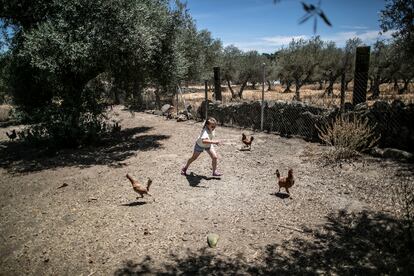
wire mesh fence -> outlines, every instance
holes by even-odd
[[[356,87],[352,81],[342,95],[343,99],[341,102],[341,85],[336,83],[331,94],[326,93],[326,87],[319,89],[314,85],[306,85],[300,89],[301,101],[292,101],[295,91],[284,93],[284,87],[278,85],[269,91],[266,85],[263,96],[261,88],[247,89],[243,94],[243,99],[232,99],[227,87],[223,86],[223,101],[215,102],[212,89],[207,91],[208,115],[216,118],[221,125],[225,126],[246,128],[255,131],[262,131],[279,134],[283,136],[298,136],[311,141],[319,141],[319,129],[323,126],[333,123],[339,115],[364,117],[369,121],[369,125],[375,127],[376,134],[381,137],[378,145],[385,147],[393,147],[414,152],[414,133],[412,125],[414,113],[414,107],[411,96],[414,96],[412,87],[402,96],[388,84],[380,86],[380,95],[372,98],[372,87],[364,88],[367,92],[367,100],[356,106],[352,105],[353,101],[353,91]],[[177,115],[187,111],[191,112],[191,118],[204,120],[206,112],[206,105],[205,88],[201,85],[178,90],[174,96],[170,96],[170,104],[174,105]],[[155,101],[154,97],[147,96],[147,101]],[[262,94],[265,101],[261,101]],[[155,106],[151,102],[148,106]],[[262,105],[263,107],[263,121],[262,118]]]

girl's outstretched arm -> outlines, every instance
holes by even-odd
[[[206,139],[202,139],[202,142],[206,144],[209,144],[220,145],[223,143],[219,140],[214,140]]]

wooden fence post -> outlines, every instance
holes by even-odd
[[[205,80],[205,120],[207,120],[208,116],[208,80]]]
[[[221,87],[220,74],[220,67],[214,67],[214,88],[215,100],[220,101],[222,101]]]
[[[358,104],[366,101],[367,86],[370,55],[370,46],[364,46],[362,47],[357,47],[356,52],[355,70],[354,77],[353,100],[353,104],[354,106]]]

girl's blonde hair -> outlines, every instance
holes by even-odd
[[[209,117],[205,122],[203,126],[204,129],[205,127],[206,129],[207,125],[216,124],[217,126],[217,120],[215,118],[211,117]]]

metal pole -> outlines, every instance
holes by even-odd
[[[264,105],[265,107],[264,100],[264,93],[265,77],[265,63],[262,64],[263,70],[263,74],[262,91],[262,97],[261,114],[261,131],[263,131],[264,119]]]
[[[178,117],[178,111],[179,113],[178,109],[179,103],[179,99],[178,90],[176,94],[176,100],[177,104],[176,111]]]
[[[207,121],[208,115],[208,84],[207,86],[208,80],[205,80],[205,118]]]
[[[221,87],[220,76],[220,67],[215,67],[213,68],[214,72],[214,90],[215,100],[220,101],[222,101]]]

